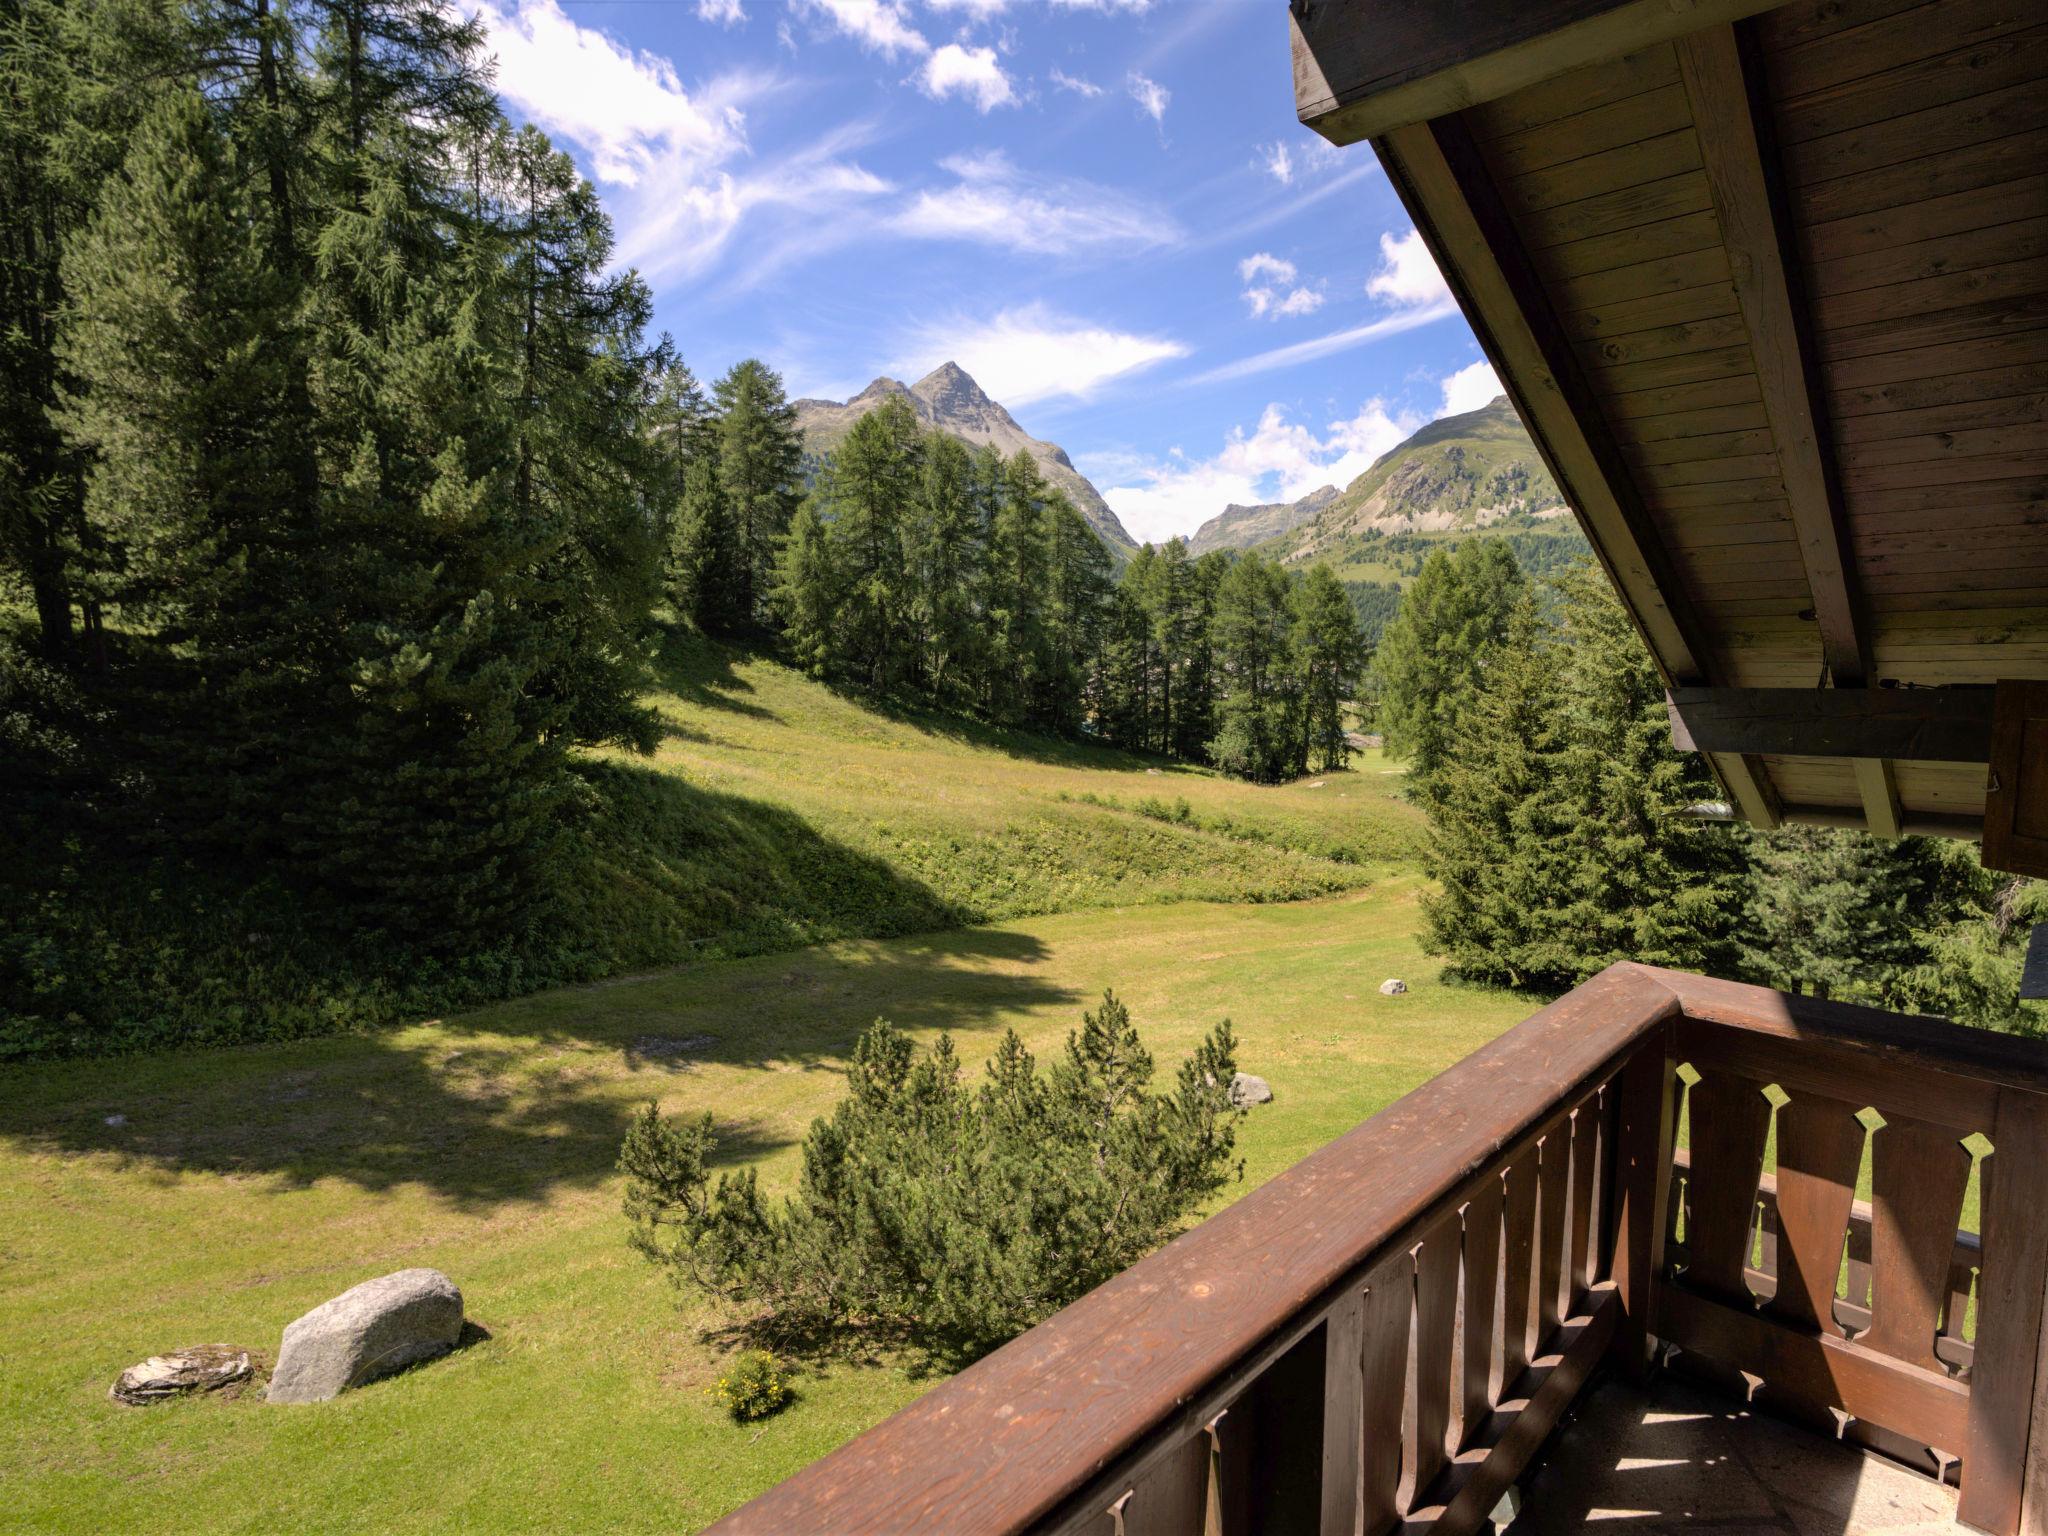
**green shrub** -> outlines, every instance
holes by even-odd
[[[741,1353],[732,1364],[706,1391],[739,1422],[751,1422],[769,1417],[787,1405],[794,1395],[787,1376],[772,1354],[762,1349],[751,1349]]]
[[[716,1144],[710,1116],[670,1122],[650,1103],[633,1124],[621,1153],[633,1245],[682,1284],[752,1310],[754,1332],[773,1340],[816,1344],[844,1334],[906,1339],[944,1357],[973,1357],[1034,1325],[1155,1248],[1243,1167],[1231,1161],[1239,1112],[1228,1101],[1236,1043],[1226,1020],[1181,1064],[1171,1093],[1149,1092],[1153,1066],[1123,1005],[1107,993],[1044,1076],[1013,1031],[1005,1034],[978,1089],[966,1084],[949,1036],[922,1055],[887,1021],[878,1021],[857,1045],[843,1102],[809,1128],[798,1194],[773,1206],[761,1197],[752,1168],[711,1181],[706,1167]]]

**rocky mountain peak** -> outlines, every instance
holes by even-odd
[[[864,402],[873,405],[892,395],[907,395],[913,392],[900,381],[887,376],[879,376],[848,403]]]
[[[1009,420],[1007,411],[987,394],[970,375],[955,362],[947,361],[913,385],[910,392],[928,405],[936,419],[968,422],[984,420]]]

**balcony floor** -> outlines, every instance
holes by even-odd
[[[1741,1407],[1665,1372],[1645,1392],[1611,1379],[1594,1390],[1554,1438],[1544,1462],[1523,1481],[1520,1512],[1506,1536],[1557,1536],[1585,1532],[1632,1536],[1857,1536],[1929,1536],[1954,1530],[1955,1491],[1888,1461]]]

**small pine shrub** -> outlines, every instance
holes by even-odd
[[[710,1115],[670,1122],[650,1103],[634,1122],[621,1152],[632,1244],[680,1284],[751,1311],[753,1332],[771,1342],[816,1346],[839,1336],[908,1341],[944,1358],[973,1358],[1033,1326],[1160,1245],[1243,1166],[1232,1157],[1240,1111],[1227,1098],[1235,1067],[1235,1036],[1224,1021],[1181,1063],[1170,1091],[1152,1092],[1153,1063],[1121,1002],[1108,993],[1044,1075],[1014,1032],[1005,1033],[978,1088],[967,1083],[949,1037],[922,1054],[887,1021],[878,1021],[856,1046],[843,1102],[809,1128],[798,1194],[775,1204],[761,1197],[753,1168],[712,1178],[707,1168],[716,1144]]]
[[[771,1353],[763,1349],[752,1349],[741,1353],[732,1364],[706,1391],[738,1422],[752,1422],[769,1417],[787,1405],[794,1395],[788,1377]]]

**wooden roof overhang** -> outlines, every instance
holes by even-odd
[[[1293,64],[1300,120],[1337,145],[1370,140],[1673,689],[1677,738],[1706,752],[1740,814],[1763,827],[1791,820],[1987,838],[1987,863],[2016,837],[2048,868],[2048,14],[2036,0],[1630,0],[1292,0]],[[2006,769],[1988,773],[1997,716]]]

